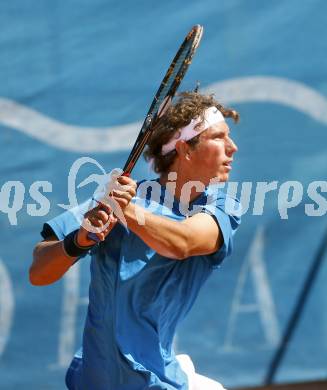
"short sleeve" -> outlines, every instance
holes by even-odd
[[[233,248],[233,238],[241,222],[240,213],[241,206],[238,200],[225,195],[221,191],[214,201],[212,198],[203,206],[202,212],[207,213],[213,217],[218,225],[223,236],[223,244],[218,251],[208,256],[213,266],[216,267],[221,264],[225,257],[229,256],[232,252]]]
[[[45,240],[50,237],[56,235],[55,233],[51,227],[48,223],[44,223],[43,228],[40,234],[41,234],[41,235]]]
[[[55,234],[58,240],[62,240],[70,233],[80,227],[85,213],[93,207],[95,206],[92,200],[88,200],[80,205],[70,209],[56,217],[46,222],[41,233],[42,237],[46,239],[45,235],[49,235],[49,233]]]

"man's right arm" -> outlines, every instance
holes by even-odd
[[[65,251],[63,245],[63,241],[59,241],[56,236],[52,236],[47,239],[37,244],[34,249],[33,254],[33,262],[29,271],[29,277],[31,284],[40,286],[43,285],[47,285],[53,283],[62,277],[75,262],[77,258],[68,256]]]
[[[33,253],[33,261],[29,271],[29,277],[31,284],[40,286],[53,283],[61,278],[76,261],[78,257],[69,256],[64,245],[64,240],[60,241],[55,235],[49,237],[45,240],[38,243],[35,247]],[[112,229],[117,221],[116,217],[112,214],[110,208],[104,204],[89,211],[85,214],[83,222],[75,237],[78,248],[89,248],[96,243],[88,238],[89,232],[87,225],[100,228],[100,232],[96,234],[99,240],[103,241]],[[109,224],[104,230],[102,229],[105,224]]]
[[[76,261],[78,257],[72,257],[68,255],[64,245],[64,240],[60,241],[54,234],[36,245],[33,254],[33,261],[29,271],[29,278],[32,285],[47,285],[53,283],[61,278]],[[98,228],[96,235],[100,241],[104,241],[117,222],[117,219],[107,204],[101,204],[85,214],[83,222],[79,229],[74,241],[79,249],[84,248],[89,248],[96,243],[89,238],[89,231],[88,227]],[[123,186],[121,191],[118,191],[119,204],[122,210],[127,206],[135,195],[136,191],[136,182],[129,177],[121,176],[116,180]]]

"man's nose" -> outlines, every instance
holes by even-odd
[[[238,151],[238,148],[234,141],[230,138],[229,139],[228,145],[227,149],[228,153],[232,155],[233,154]]]

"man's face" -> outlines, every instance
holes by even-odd
[[[206,185],[209,184],[212,179],[216,178],[217,181],[223,182],[228,181],[229,173],[232,169],[231,164],[233,160],[233,154],[238,150],[237,147],[230,137],[229,132],[229,127],[224,121],[211,126],[200,135],[200,140],[193,150],[190,151],[190,159],[194,168],[199,175],[199,179]]]

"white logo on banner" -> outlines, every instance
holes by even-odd
[[[88,297],[80,297],[80,263],[76,263],[75,266],[70,268],[63,278],[63,294],[61,310],[59,338],[57,356],[57,362],[49,366],[52,369],[68,368],[67,367],[71,361],[75,351],[76,333],[76,320],[79,306],[83,306],[88,304]]]
[[[47,144],[64,150],[76,152],[110,152],[130,149],[141,126],[141,122],[107,128],[83,127],[69,125],[48,117],[32,109],[26,107],[8,99],[0,98],[0,124],[22,132]],[[208,86],[203,92],[208,93],[213,93],[226,104],[252,102],[267,102],[283,104],[306,114],[318,121],[327,124],[327,99],[317,91],[299,82],[283,78],[254,76],[221,81]]]
[[[227,327],[227,332],[224,344],[224,351],[233,351],[238,348],[233,343],[233,337],[235,333],[237,324],[237,319],[240,315],[257,313],[260,319],[267,347],[271,348],[276,346],[280,339],[280,331],[274,302],[268,279],[263,256],[264,242],[264,231],[261,226],[257,231],[248,253],[241,268],[233,300],[231,306],[231,311]],[[245,289],[246,279],[251,274],[252,283],[254,290],[256,302],[251,303],[242,303],[242,296]]]
[[[14,305],[14,300],[12,284],[9,275],[5,266],[0,258],[0,357],[5,349],[9,336],[11,328],[13,315]]]

